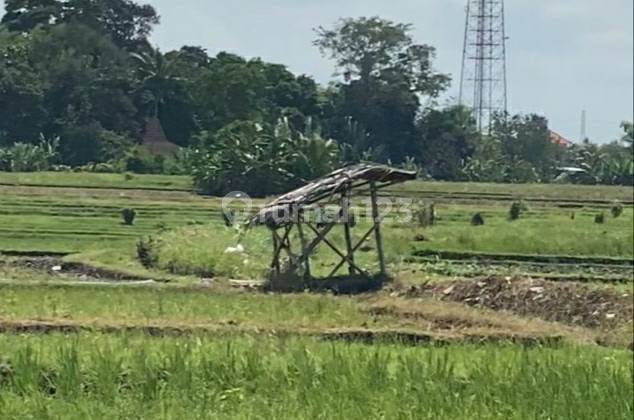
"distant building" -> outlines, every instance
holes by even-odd
[[[574,143],[556,132],[552,130],[549,130],[549,132],[550,138],[552,143],[560,146],[566,148],[571,147]]]

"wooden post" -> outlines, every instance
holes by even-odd
[[[275,231],[274,229],[271,229],[274,247],[274,252],[272,264],[271,264],[273,269],[275,269],[275,273],[278,275],[280,274],[280,270],[279,255],[281,250],[280,249],[281,244],[279,243],[278,236]]]
[[[381,222],[378,205],[377,190],[376,186],[374,182],[371,182],[371,189],[372,213],[376,241],[377,252],[379,261],[381,275],[386,276],[386,269],[384,255],[382,245]]]
[[[301,243],[301,251],[299,260],[301,265],[302,258],[304,261],[305,272],[304,274],[306,278],[311,278],[310,259],[310,255],[306,255],[304,259],[304,254],[307,253],[308,245],[304,233],[302,224],[303,222],[303,214],[296,207],[296,217],[297,227]]]
[[[352,240],[350,222],[350,189],[349,186],[342,195],[341,205],[342,207],[342,216],[344,219],[344,229],[347,252],[348,259],[349,273],[350,275],[354,275],[356,271],[354,263],[354,252],[352,244]]]

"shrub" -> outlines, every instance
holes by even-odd
[[[236,122],[228,125],[214,134],[203,132],[197,138],[198,145],[189,156],[189,165],[197,189],[206,194],[223,195],[233,191],[241,191],[254,196],[265,196],[284,192],[325,174],[335,169],[339,161],[339,150],[335,141],[323,139],[313,128],[303,133],[292,129],[286,120],[280,120],[276,126],[262,125],[252,122]]]
[[[527,210],[526,206],[525,205],[522,201],[516,201],[512,203],[512,204],[509,211],[509,216],[510,220],[517,220],[520,218],[523,211]]]
[[[595,223],[600,224],[606,223],[605,222],[605,215],[603,212],[598,214],[595,217]]]
[[[11,169],[11,156],[12,156],[9,150],[7,149],[0,148],[0,171],[10,171]]]
[[[482,214],[478,212],[479,213],[474,214],[471,220],[471,225],[474,226],[481,226],[485,224],[485,222],[484,218]]]
[[[612,205],[611,209],[611,213],[614,218],[617,218],[621,216],[623,212],[624,209],[622,204],[620,202],[616,202]]]
[[[16,142],[11,147],[4,149],[0,149],[0,170],[15,172],[29,172],[49,170],[58,154],[59,139],[47,140],[40,134],[39,142],[35,144]]]
[[[127,150],[134,146],[134,141],[126,136],[111,131],[105,130],[98,124],[95,123],[86,125],[71,125],[64,128],[61,134],[61,139],[60,146],[61,152],[60,157],[63,163],[73,167],[110,161],[115,161],[122,158]]]
[[[119,162],[119,166],[122,172],[128,171],[136,173],[149,174],[161,174],[165,173],[164,169],[165,169],[166,158],[162,156],[153,155],[143,148],[136,147],[129,150]]]
[[[146,239],[140,238],[136,245],[137,257],[141,264],[146,268],[154,268],[158,266],[159,257],[158,256],[158,249],[159,241],[150,236]]]
[[[122,209],[121,214],[123,221],[124,224],[130,226],[134,224],[134,222],[136,215],[136,211],[133,209],[129,208],[126,208]]]

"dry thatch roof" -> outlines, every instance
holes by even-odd
[[[154,155],[159,155],[168,156],[176,154],[180,148],[179,146],[169,141],[166,136],[159,119],[157,118],[150,118],[146,120],[146,125],[142,140],[142,146],[150,153]]]
[[[292,209],[304,207],[335,196],[349,189],[353,191],[372,183],[379,187],[405,182],[416,178],[416,172],[402,170],[378,164],[364,163],[343,168],[335,171],[300,188],[279,197],[265,206],[251,221],[251,225],[262,225],[275,226],[279,225],[279,215],[288,215],[292,213]]]

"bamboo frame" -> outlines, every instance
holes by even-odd
[[[378,192],[383,189],[416,177],[415,173],[373,164],[361,164],[334,172],[299,189],[284,195],[272,202],[250,221],[250,225],[267,225],[271,231],[274,245],[273,256],[270,267],[276,274],[280,274],[282,269],[281,258],[283,251],[290,257],[292,269],[301,270],[307,279],[312,276],[310,259],[317,247],[323,243],[341,258],[328,277],[334,277],[342,267],[347,266],[349,276],[360,275],[370,278],[370,274],[359,266],[355,260],[355,254],[373,233],[381,276],[385,276],[387,272],[383,248],[381,226],[382,220],[378,204]],[[360,241],[356,242],[352,231],[353,226],[350,217],[352,197],[369,195],[371,201],[372,227],[365,233]],[[305,211],[314,206],[337,203],[340,207],[336,220],[330,220],[324,225],[310,223],[305,217]],[[345,252],[338,247],[327,237],[337,224],[342,224],[345,241]],[[299,256],[293,253],[291,234],[296,227],[300,246]],[[275,213],[279,210],[284,210],[289,217],[282,220],[275,219]],[[313,235],[312,241],[308,238]]]

